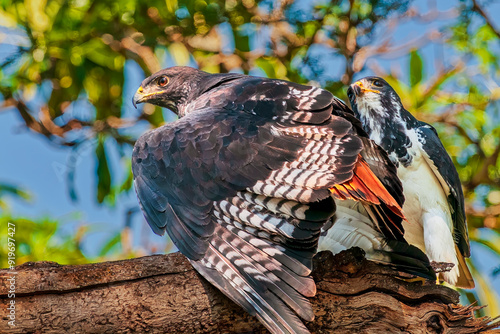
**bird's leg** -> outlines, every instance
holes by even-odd
[[[430,262],[431,266],[436,273],[437,275],[437,279],[436,284],[441,284],[439,283],[445,281],[443,277],[443,273],[448,272],[450,272],[455,266],[455,264],[446,262],[438,262],[432,261]]]
[[[455,244],[450,229],[451,222],[447,223],[447,216],[443,211],[433,210],[423,214],[422,219],[424,223],[424,237],[427,257],[428,256],[431,263],[436,265],[435,272],[438,272],[441,279],[453,285],[455,285],[458,279],[459,272],[457,266],[458,262],[455,248]]]

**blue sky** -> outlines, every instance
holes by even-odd
[[[95,256],[102,243],[121,230],[124,225],[126,211],[138,205],[133,191],[119,198],[115,207],[111,208],[97,204],[95,193],[95,168],[94,147],[90,146],[81,150],[75,156],[69,148],[62,148],[52,144],[40,136],[26,129],[17,113],[7,109],[0,112],[0,182],[12,184],[28,190],[33,196],[33,200],[29,202],[9,200],[10,208],[13,215],[37,218],[45,216],[54,218],[65,222],[65,232],[72,233],[81,225],[90,225],[93,231],[83,241],[84,252],[91,256]],[[125,67],[127,82],[124,88],[124,100],[127,113],[136,113],[129,102],[144,74],[135,63],[127,63]],[[448,22],[437,19],[425,26],[419,23],[411,22],[400,26],[394,36],[396,41],[408,41],[422,35],[423,30],[441,27]],[[157,236],[149,230],[141,215],[136,214],[133,221],[135,240],[156,244],[160,250],[164,247],[167,238]],[[444,60],[454,56],[450,50],[444,50],[439,46],[430,43],[422,51],[428,73],[432,73],[436,57]],[[478,259],[482,271],[487,275],[496,267],[500,266],[499,262],[480,247],[473,247],[473,256]],[[75,184],[78,195],[78,202],[72,202],[68,194],[66,179],[66,171],[71,161],[76,161],[76,174]],[[130,155],[129,151],[121,158],[111,146],[108,151],[112,156],[110,162],[112,170],[119,174]],[[379,59],[379,63],[386,69],[406,63],[408,58],[395,59]],[[0,61],[12,53],[13,48],[5,43],[0,45]],[[455,2],[436,1],[439,10],[449,9]],[[428,6],[428,1],[416,1],[417,7],[424,11]],[[172,58],[165,58],[163,66],[174,66]],[[500,4],[491,7],[491,13],[500,11]],[[496,277],[495,285],[500,292],[500,277]],[[373,74],[368,69],[355,77]],[[343,64],[332,68],[332,76],[337,75],[334,68],[343,68]]]

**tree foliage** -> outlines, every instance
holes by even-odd
[[[112,205],[120,193],[131,189],[131,173],[129,164],[123,179],[117,179],[109,164],[109,150],[114,149],[126,156],[143,127],[157,127],[165,121],[165,115],[160,108],[147,105],[139,112],[132,111],[125,89],[129,83],[132,90],[140,84],[127,82],[127,67],[139,65],[146,76],[165,66],[189,64],[210,72],[236,71],[305,83],[316,83],[344,99],[346,87],[358,73],[374,73],[385,77],[401,96],[405,106],[419,118],[434,124],[457,167],[465,190],[470,237],[474,244],[482,245],[500,257],[500,167],[499,56],[500,26],[477,0],[460,0],[457,8],[441,12],[434,8],[423,14],[407,1],[355,0],[310,1],[230,0],[152,0],[147,2],[134,0],[53,0],[35,1],[5,0],[0,3],[0,23],[13,36],[10,40],[12,51],[0,66],[0,92],[4,99],[2,106],[20,115],[26,127],[58,145],[71,147],[75,150],[89,142],[95,149],[96,200],[105,205]],[[393,37],[400,26],[410,22],[420,22],[424,33],[415,39],[396,43]],[[472,302],[479,293],[484,301],[495,294],[487,289],[489,272],[478,280],[482,288],[467,296]],[[425,24],[437,18],[447,18],[449,23],[437,31],[425,30]],[[431,61],[424,51],[431,43],[446,55]],[[383,58],[404,64],[397,71],[380,65]],[[116,236],[105,247],[104,254],[121,239]],[[39,221],[39,225],[51,231],[50,221]],[[14,191],[0,185],[0,193]],[[52,260],[60,258],[45,253]],[[492,311],[498,313],[493,300]]]

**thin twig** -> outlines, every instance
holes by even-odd
[[[494,27],[493,23],[487,15],[482,8],[477,2],[477,0],[472,0],[473,6],[473,8],[472,9],[481,16],[483,17],[486,23],[490,28],[497,36],[499,39],[500,37],[500,30],[498,30]]]

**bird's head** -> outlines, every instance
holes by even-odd
[[[387,114],[390,110],[396,112],[400,110],[402,106],[400,98],[391,86],[382,78],[374,76],[370,76],[361,79],[352,84],[347,90],[347,94],[353,110],[357,116],[362,118],[366,117],[387,116],[392,116]]]
[[[145,79],[143,81],[133,97],[133,106],[142,103],[150,103],[162,107],[168,108],[177,113],[180,106],[194,97],[199,91],[199,84],[207,73],[201,71],[190,67],[170,67],[157,72]]]

